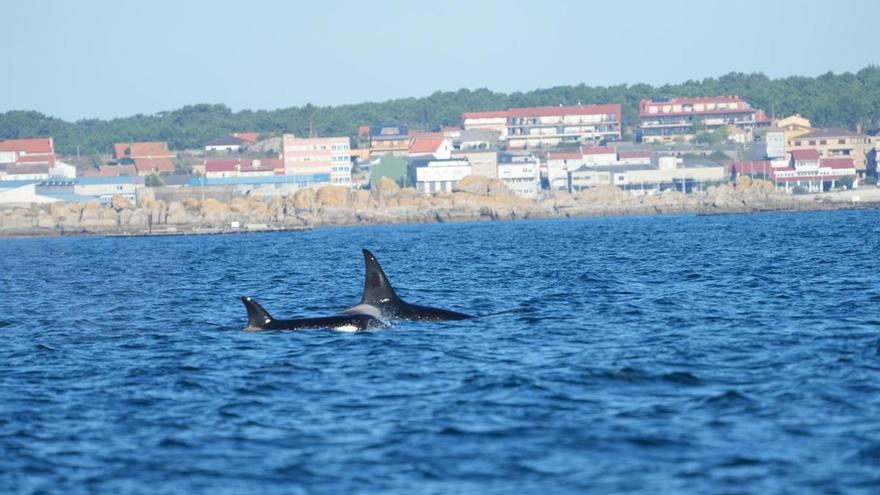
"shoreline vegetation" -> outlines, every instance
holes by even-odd
[[[233,110],[222,104],[197,104],[155,114],[103,119],[84,119],[68,121],[33,111],[20,110],[0,112],[0,140],[34,136],[50,135],[55,138],[57,151],[69,157],[78,154],[96,161],[116,143],[134,141],[167,141],[173,150],[201,149],[206,142],[245,129],[265,134],[293,133],[299,136],[349,136],[356,140],[358,126],[368,123],[401,123],[413,128],[433,129],[461,125],[461,113],[527,107],[619,103],[622,107],[622,118],[631,133],[639,120],[639,101],[645,99],[656,100],[675,96],[737,95],[753,105],[777,115],[801,114],[810,118],[814,126],[855,129],[860,126],[870,132],[876,131],[880,111],[880,66],[870,65],[855,72],[827,73],[815,77],[797,76],[771,78],[761,73],[732,72],[721,76],[657,86],[642,83],[607,86],[568,85],[511,93],[496,92],[484,88],[471,90],[437,91],[429,96],[330,106],[307,105],[273,110]]]
[[[880,195],[857,202],[848,197],[833,201],[829,196],[793,196],[775,191],[772,183],[742,176],[732,183],[725,183],[688,194],[670,190],[654,196],[636,196],[628,194],[613,186],[601,186],[574,194],[560,193],[548,199],[533,201],[512,195],[500,181],[477,176],[470,176],[463,179],[452,193],[419,196],[413,188],[400,188],[392,180],[384,178],[371,190],[352,191],[342,186],[327,186],[317,189],[302,189],[292,194],[263,199],[257,196],[237,196],[227,201],[191,198],[171,201],[144,199],[137,206],[117,195],[110,204],[88,203],[60,203],[0,208],[0,237],[79,235],[101,235],[124,236],[204,234],[301,230],[324,226],[372,225],[604,216],[643,215],[678,213],[709,214],[826,210],[850,208],[880,207]]]

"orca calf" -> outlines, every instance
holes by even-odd
[[[248,325],[244,328],[251,331],[262,330],[287,330],[310,329],[330,329],[356,331],[385,326],[384,323],[373,316],[363,313],[344,313],[332,316],[286,320],[278,320],[272,317],[266,310],[250,297],[242,296],[241,299],[246,307],[248,315]]]
[[[333,316],[284,320],[276,320],[252,298],[244,296],[240,298],[246,307],[248,314],[248,324],[245,330],[286,330],[309,329],[332,329],[354,331],[387,326],[387,322],[398,319],[411,320],[434,321],[463,320],[473,316],[445,309],[410,304],[404,301],[397,295],[374,255],[364,248],[365,278],[362,298],[359,304]]]

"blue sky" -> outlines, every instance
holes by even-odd
[[[34,110],[69,120],[92,117],[107,118],[170,110],[194,103],[223,103],[234,109],[274,109],[306,104],[329,105],[428,95],[436,91],[483,87],[508,92],[570,84],[602,85],[643,82],[657,84],[719,76],[731,71],[762,72],[772,77],[852,71],[880,62],[880,3],[873,0],[803,1],[772,0],[700,1],[677,0],[596,2],[580,1],[453,0],[433,1],[225,1],[150,0],[135,1],[0,0],[6,47],[2,54],[4,77],[0,77],[0,110]]]

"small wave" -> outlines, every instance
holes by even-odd
[[[3,320],[0,320],[0,328],[2,328],[13,325],[12,324],[12,322],[7,321]]]
[[[724,392],[704,399],[703,404],[708,407],[714,410],[737,410],[748,409],[752,407],[755,402],[750,398],[734,390],[728,390]]]
[[[684,385],[701,385],[702,381],[701,379],[689,372],[675,371],[677,372],[672,372],[661,375],[662,380],[672,383]]]

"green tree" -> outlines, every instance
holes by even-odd
[[[145,187],[161,187],[165,185],[164,180],[157,173],[153,172],[145,176]]]
[[[855,73],[827,73],[815,78],[796,76],[772,80],[763,74],[730,73],[720,77],[659,86],[641,84],[592,87],[582,84],[506,94],[481,88],[475,90],[439,91],[423,98],[401,98],[378,103],[363,103],[327,107],[312,105],[271,110],[245,110],[234,112],[224,105],[210,104],[189,105],[173,111],[108,120],[90,119],[68,122],[32,111],[10,111],[0,114],[0,139],[47,136],[55,137],[56,152],[71,155],[79,148],[83,154],[108,153],[114,143],[155,140],[167,141],[172,149],[200,149],[207,141],[238,131],[258,132],[262,135],[289,133],[308,135],[310,129],[320,136],[338,135],[355,137],[358,126],[393,122],[436,130],[444,126],[461,125],[461,113],[471,111],[496,110],[523,106],[619,103],[622,107],[623,126],[634,127],[639,123],[639,102],[644,99],[656,99],[677,96],[739,95],[756,107],[778,115],[802,114],[819,127],[841,127],[853,129],[860,123],[869,131],[880,129],[880,67],[871,65]],[[706,132],[705,123],[699,119],[693,122],[695,135]],[[702,136],[710,140],[721,136]]]

